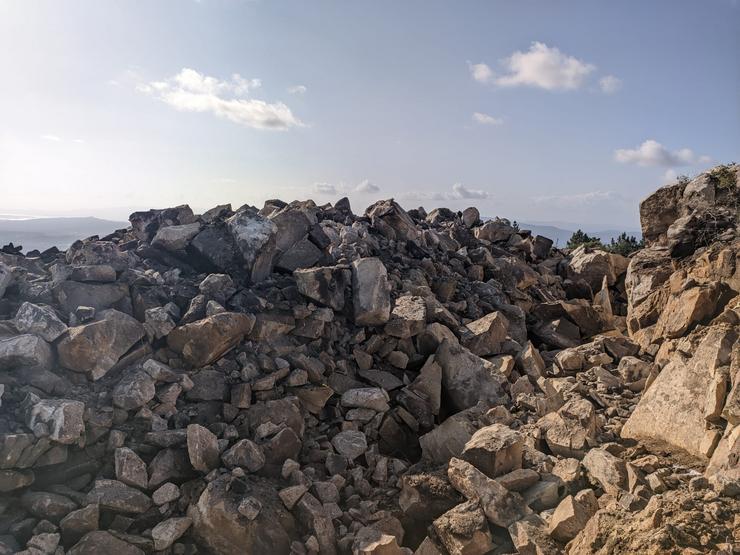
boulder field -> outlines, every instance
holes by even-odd
[[[69,249],[26,252],[11,245],[0,249],[0,554],[178,554],[409,555],[707,553],[732,554],[740,543],[740,168],[732,164],[659,189],[640,204],[645,247],[628,257],[583,246],[568,252],[504,219],[482,220],[477,209],[405,210],[392,199],[376,202],[358,216],[345,198],[332,205],[271,200],[261,208],[222,205],[197,215],[186,205],[131,214],[129,228],[75,242]]]

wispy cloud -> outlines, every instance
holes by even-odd
[[[473,112],[472,118],[474,122],[483,125],[488,125],[497,126],[503,124],[503,119],[492,116],[491,115],[479,112]]]
[[[449,201],[471,199],[485,199],[490,197],[487,191],[479,189],[470,189],[457,182],[452,187],[450,191],[442,192],[416,191],[407,191],[399,195],[399,198],[405,200],[420,200],[443,201]]]
[[[375,193],[380,191],[380,188],[369,180],[364,180],[358,184],[355,188],[355,192],[366,193]]]
[[[178,74],[162,81],[155,81],[138,85],[137,90],[160,100],[179,111],[209,113],[247,127],[258,129],[282,130],[303,125],[301,121],[294,115],[288,106],[281,102],[272,103],[248,97],[251,91],[261,86],[260,79],[246,79],[238,74],[233,74],[229,80],[223,80],[205,75],[189,68],[183,68]]]
[[[494,77],[494,73],[488,65],[484,63],[475,63],[468,62],[469,70],[473,79],[480,83],[488,83],[492,81]]]
[[[339,192],[335,185],[327,183],[315,183],[313,186],[313,191],[316,193],[326,195],[335,195]]]
[[[580,89],[586,84],[589,78],[597,69],[595,65],[567,54],[556,48],[541,42],[533,42],[528,51],[517,51],[500,61],[502,71],[498,73],[485,63],[468,63],[469,70],[473,79],[479,83],[492,84],[501,87],[530,87],[553,91],[566,91]],[[608,75],[601,78],[600,87],[603,92],[611,94],[619,89],[621,81],[613,75]]]
[[[652,139],[648,139],[636,148],[630,149],[616,149],[614,155],[616,160],[621,163],[632,163],[641,166],[653,166],[674,167],[691,165],[698,162],[702,163],[706,163],[712,159],[707,156],[701,156],[697,157],[691,149],[687,148],[671,151],[660,143]]]
[[[324,195],[346,195],[350,193],[363,193],[367,194],[372,193],[376,193],[380,191],[380,187],[369,180],[365,179],[356,185],[352,186],[344,183],[334,184],[325,182],[315,183],[312,187],[312,191],[317,194]]]
[[[304,85],[296,85],[294,86],[288,87],[287,92],[290,94],[294,94],[301,95],[306,93],[308,88]]]
[[[47,141],[56,142],[60,142],[62,141],[61,137],[58,136],[53,134],[45,134],[40,136],[40,138]]]
[[[625,197],[614,191],[587,191],[589,192],[561,195],[551,195],[532,197],[534,201],[539,204],[546,204],[558,207],[581,207],[607,203],[612,203],[617,202],[622,203],[628,201]]]
[[[603,77],[599,81],[599,86],[602,91],[606,94],[613,94],[620,90],[622,86],[622,81],[618,78],[612,75],[608,75]]]

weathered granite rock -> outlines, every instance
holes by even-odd
[[[482,428],[475,432],[463,449],[460,458],[472,464],[489,477],[493,478],[517,469],[521,468],[522,462],[523,438],[516,432],[501,424],[494,424]]]
[[[0,370],[7,370],[21,368],[28,370],[48,370],[52,367],[54,358],[52,350],[48,343],[38,336],[29,334],[25,334],[12,337],[0,339]]]
[[[324,305],[328,306],[337,311],[341,311],[344,307],[346,290],[351,286],[351,272],[348,266],[332,266],[320,268],[298,269],[293,272],[299,292],[307,297]]]

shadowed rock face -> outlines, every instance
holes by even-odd
[[[399,555],[417,554],[662,552],[690,548],[698,552],[724,549],[739,507],[740,407],[738,333],[740,326],[740,242],[731,212],[737,189],[736,167],[716,169],[692,181],[661,190],[641,205],[647,247],[628,258],[584,247],[567,253],[501,219],[482,222],[477,209],[405,210],[393,200],[378,201],[356,216],[346,199],[321,207],[310,201],[267,201],[263,208],[219,206],[197,216],[187,205],[132,214],[131,228],[77,242],[67,251],[23,256],[16,248],[0,250],[0,507],[0,552],[61,553],[259,553]]]

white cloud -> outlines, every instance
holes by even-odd
[[[488,198],[488,194],[486,191],[473,189],[468,189],[461,184],[458,183],[453,185],[453,191],[450,198],[455,199],[483,199]]]
[[[617,161],[623,163],[634,163],[640,166],[662,166],[667,167],[686,166],[696,163],[697,159],[695,155],[691,149],[685,148],[675,151],[671,151],[655,140],[650,139],[643,142],[639,147],[632,149],[617,149],[614,154]],[[705,159],[703,155],[698,161]]]
[[[447,192],[410,191],[405,192],[398,196],[400,199],[411,200],[451,201],[469,199],[484,199],[489,198],[488,192],[478,189],[469,189],[458,183],[452,185],[452,190]]]
[[[304,85],[296,85],[288,88],[287,91],[290,94],[299,94],[301,95],[307,92],[307,87]]]
[[[499,118],[483,113],[478,112],[474,112],[472,118],[474,122],[483,125],[491,125],[495,126],[503,124],[503,119]]]
[[[536,203],[562,207],[582,207],[605,203],[625,202],[626,198],[614,191],[591,191],[587,192],[566,195],[551,195],[532,197]]]
[[[338,194],[338,190],[336,186],[328,183],[315,183],[313,187],[314,192],[318,194],[330,195],[334,195]]]
[[[534,42],[527,52],[517,51],[507,58],[503,62],[509,73],[496,79],[496,84],[503,87],[514,86],[530,86],[550,90],[571,90],[580,88],[589,74],[596,70],[595,66],[563,53],[558,48],[550,47],[540,42]]]
[[[193,69],[183,68],[178,74],[163,81],[156,81],[138,85],[137,90],[158,99],[180,111],[210,113],[244,126],[256,129],[273,129],[282,130],[303,125],[301,121],[295,117],[290,108],[281,102],[271,103],[246,97],[252,90],[261,87],[260,79],[245,79],[238,74],[233,74],[230,80],[224,81],[200,73]]]
[[[468,65],[471,75],[475,81],[482,83],[487,83],[493,81],[494,74],[490,67],[484,63],[480,63],[474,64],[468,61]]]
[[[712,157],[707,155],[703,155],[698,158],[698,163],[703,164],[708,164],[712,162]]]
[[[58,136],[53,134],[45,134],[40,136],[41,139],[53,142],[58,142],[62,141],[61,137]]]
[[[467,64],[474,80],[481,83],[493,83],[501,87],[529,86],[549,90],[573,90],[581,88],[592,73],[596,70],[596,66],[564,53],[555,47],[551,47],[541,42],[533,42],[528,51],[517,51],[500,61],[505,70],[504,74],[498,75],[485,63]],[[614,76],[606,76],[600,81],[603,92],[614,92],[622,82]]]
[[[364,180],[355,187],[355,192],[368,193],[375,193],[380,191],[380,188],[376,185],[368,180]]]
[[[615,76],[611,75],[603,76],[599,81],[599,85],[602,91],[606,94],[612,94],[616,92],[621,89],[622,85],[622,81]]]

